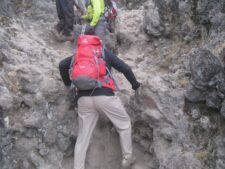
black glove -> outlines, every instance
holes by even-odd
[[[94,26],[86,25],[85,34],[93,35],[95,30],[95,27]]]

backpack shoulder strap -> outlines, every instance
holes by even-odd
[[[103,60],[105,60],[105,50],[104,45],[101,49],[102,55]]]

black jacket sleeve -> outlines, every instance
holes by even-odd
[[[130,67],[131,66],[129,66],[123,61],[115,55],[106,50],[105,51],[106,63],[108,68],[110,69],[112,67],[116,69],[118,71],[122,73],[123,73],[126,78],[130,83],[132,85],[132,89],[135,90],[140,86],[140,83],[137,81],[135,76],[133,72]]]

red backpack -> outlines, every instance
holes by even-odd
[[[104,56],[104,50],[99,37],[98,36],[90,35],[80,35],[77,40],[77,47],[78,47],[75,55],[73,59],[74,59],[71,70],[70,75],[72,82],[78,90],[93,90],[96,88],[107,87],[113,90],[114,91],[115,90],[115,86],[114,81],[110,74],[110,73],[107,68]]]

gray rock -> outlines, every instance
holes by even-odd
[[[192,118],[196,120],[200,118],[201,117],[201,113],[199,109],[200,108],[193,108],[191,111]]]
[[[201,127],[202,128],[207,131],[208,130],[210,129],[211,125],[209,118],[207,116],[203,116],[205,117],[201,117],[199,120],[199,123]]]
[[[29,158],[31,162],[37,169],[41,169],[42,166],[44,166],[44,159],[39,156],[36,152],[32,151],[29,153]]]
[[[42,156],[46,156],[49,152],[49,148],[44,144],[40,144],[38,148],[39,150],[39,154]]]
[[[196,88],[192,85],[189,85],[185,93],[185,96],[189,101],[194,102],[204,101],[206,98],[206,96],[207,92],[203,90],[200,90]]]
[[[33,111],[35,112],[30,113],[29,117],[28,117],[23,120],[23,123],[24,127],[31,128],[40,128],[42,126],[43,118],[42,114],[39,112]]]
[[[1,109],[6,110],[10,110],[8,109],[12,108],[13,104],[13,97],[9,90],[5,87],[4,86],[0,86],[0,105]]]
[[[30,66],[26,65],[27,66],[20,66],[17,70],[17,75],[21,88],[21,89],[23,92],[33,94],[37,92],[39,88],[39,83],[42,79],[42,77],[39,70],[35,67],[34,66]]]
[[[11,2],[6,0],[1,0],[0,3],[0,13],[1,15],[10,16],[13,14],[12,7],[11,5],[13,5],[9,3]]]
[[[158,7],[155,4],[153,0],[149,1],[148,2],[148,10],[146,15],[144,19],[145,20],[144,24],[144,28],[147,34],[148,34],[155,37],[162,36],[164,34],[165,30],[164,26],[161,19],[159,15]]]
[[[209,107],[214,108],[219,110],[221,107],[222,100],[219,95],[218,91],[214,90],[214,91],[208,93],[206,99],[206,105]]]
[[[27,161],[27,159],[25,159],[24,161],[23,159],[22,166],[25,168],[23,169],[27,169],[31,168],[31,163]]]
[[[222,77],[223,66],[220,60],[215,56],[208,50],[204,49],[196,49],[195,51],[194,49],[190,55],[190,68],[192,75],[192,80],[195,87],[203,88],[206,87],[212,87],[218,84],[219,84],[220,81]]]
[[[60,133],[57,135],[57,139],[56,142],[59,148],[62,152],[66,152],[70,146],[71,145],[71,141],[70,138],[65,136]]]
[[[207,106],[212,108],[219,109],[221,108],[222,101],[224,97],[223,90],[222,86],[220,87],[224,80],[223,66],[220,60],[215,56],[208,50],[204,49],[196,49],[191,52],[190,57],[190,67],[192,82],[185,94],[186,98],[192,102],[205,101]],[[221,88],[221,92],[218,88],[220,89]]]
[[[220,110],[220,114],[224,117],[225,117],[225,99],[222,103],[222,105]]]
[[[55,143],[56,142],[57,134],[57,130],[55,128],[49,127],[45,130],[44,137],[45,141],[47,145],[51,145]]]
[[[160,132],[163,138],[169,141],[175,140],[177,136],[175,135],[177,135],[175,129],[171,128],[172,127],[169,127],[161,129],[161,131]]]
[[[216,169],[223,169],[225,167],[225,163],[224,160],[220,159],[216,161]]]
[[[157,126],[159,123],[159,122],[163,117],[160,112],[156,109],[148,109],[142,113],[142,119],[151,122],[149,123],[151,127],[151,125]]]
[[[135,9],[140,8],[143,4],[144,3],[148,1],[146,0],[125,0],[125,5],[126,5],[128,9]]]

